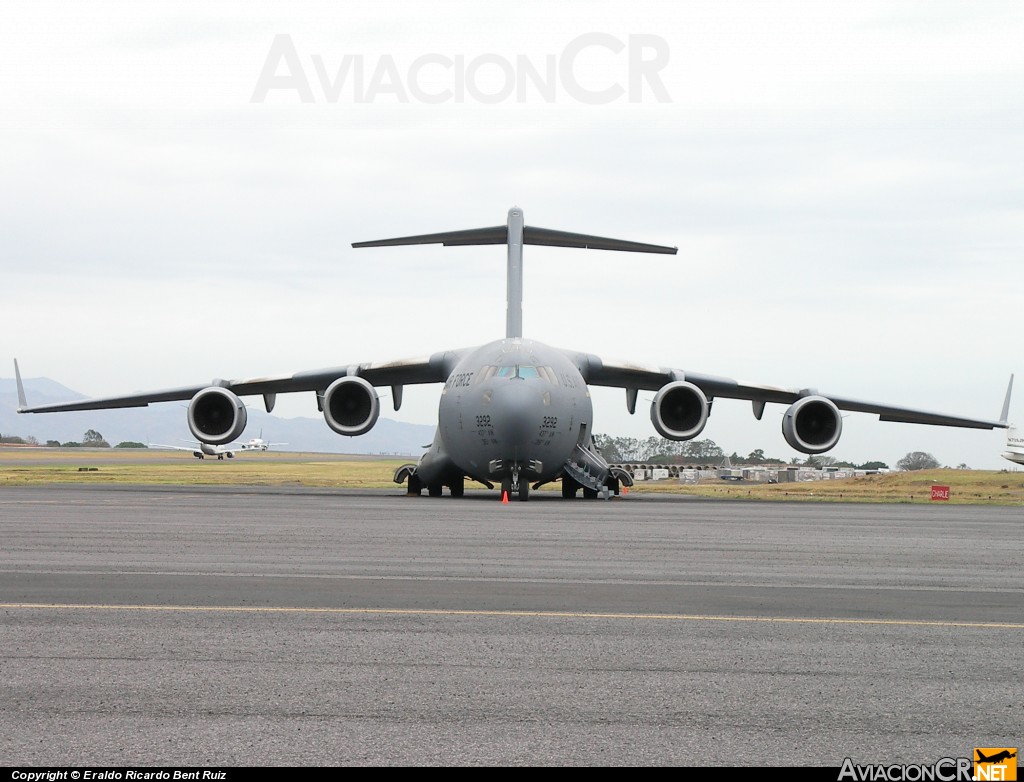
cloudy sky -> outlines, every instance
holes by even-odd
[[[351,249],[352,241],[502,224],[511,205],[522,207],[528,224],[678,246],[676,257],[528,247],[525,258],[524,334],[550,344],[684,369],[996,419],[1010,373],[1022,371],[1020,316],[1024,246],[1024,8],[1013,2],[432,2],[15,2],[7,5],[0,35],[0,245],[3,273],[0,342],[28,376],[47,376],[91,396],[417,355],[489,341],[504,335],[504,247]],[[1004,433],[890,424],[852,413],[833,457],[894,462],[910,450],[929,451],[945,464],[1000,469]],[[731,452],[794,456],[780,435],[780,405],[756,422],[745,402],[720,401],[703,433]],[[622,391],[597,389],[595,430],[638,438],[654,434],[644,403],[629,417]],[[433,423],[440,389],[408,388],[398,420]],[[312,395],[279,400],[278,414],[317,416]],[[1019,388],[1010,416],[1024,419],[1024,388]]]

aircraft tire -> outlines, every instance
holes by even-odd
[[[561,483],[562,499],[575,499],[578,487],[575,481],[571,478],[567,476],[563,476]]]
[[[450,495],[453,497],[464,497],[464,479],[460,479],[454,482],[450,486]]]
[[[419,477],[413,473],[408,477],[407,490],[407,494],[416,496],[420,496],[423,488],[423,484]]]
[[[526,502],[529,498],[530,483],[522,476],[521,476],[518,495],[521,502]]]
[[[583,487],[583,495],[584,499],[598,499],[598,492],[595,490]]]
[[[431,497],[441,497],[443,490],[443,484],[428,484],[428,495]]]
[[[503,500],[506,496],[510,496],[511,494],[512,483],[511,478],[507,477],[502,479],[501,486],[501,497]]]

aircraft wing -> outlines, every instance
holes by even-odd
[[[215,379],[208,383],[169,389],[37,406],[29,406],[26,402],[16,361],[15,368],[19,389],[19,413],[61,412],[148,406],[152,403],[190,400],[201,391],[212,386],[223,388],[239,396],[264,395],[269,410],[273,405],[273,398],[276,394],[309,391],[322,394],[329,385],[339,378],[357,375],[372,385],[399,387],[406,384],[444,383],[463,351],[456,350],[436,353],[428,357],[405,359],[395,361],[357,364],[306,371],[288,375],[260,377],[232,380]]]
[[[190,452],[195,452],[201,449],[198,443],[194,446],[190,447],[151,443],[147,445],[149,449],[173,450]]]
[[[806,397],[823,397],[829,400],[840,410],[876,414],[884,421],[982,429],[1007,428],[1008,411],[1013,379],[1011,375],[999,421],[939,413],[857,399],[850,397],[820,392],[812,388],[796,389],[744,383],[730,378],[648,365],[612,360],[606,360],[592,354],[575,354],[574,358],[585,380],[591,385],[623,388],[627,390],[627,402],[630,412],[634,412],[637,390],[656,391],[675,381],[684,381],[698,387],[709,400],[718,397],[746,400],[753,403],[755,417],[760,419],[766,402],[791,405]]]

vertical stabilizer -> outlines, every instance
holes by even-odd
[[[524,217],[521,209],[514,207],[508,211],[507,231],[507,315],[506,338],[519,338],[523,337],[522,328],[523,266],[523,247]]]

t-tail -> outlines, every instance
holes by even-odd
[[[525,225],[523,211],[515,206],[508,211],[507,225],[354,243],[353,248],[440,243],[447,246],[507,244],[507,307],[506,338],[519,338],[523,337],[522,318],[523,275],[523,246],[527,244],[549,246],[667,254],[677,254],[677,248],[535,227]]]

